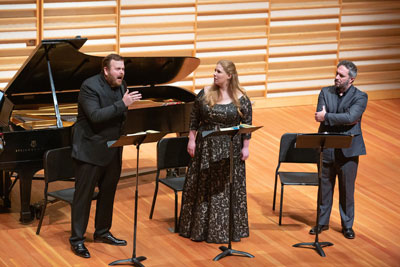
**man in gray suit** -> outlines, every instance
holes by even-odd
[[[112,221],[113,206],[114,198],[120,176],[122,163],[122,148],[107,148],[107,141],[119,139],[121,133],[121,129],[126,116],[128,106],[142,97],[137,91],[130,93],[123,78],[125,73],[124,61],[122,57],[116,54],[110,54],[102,61],[102,72],[84,81],[81,87],[78,99],[78,116],[73,128],[72,145],[72,156],[76,161],[76,174],[75,191],[71,214],[71,233],[70,242],[72,251],[80,257],[89,258],[90,254],[84,244],[86,230],[89,218],[92,198],[96,185],[99,189],[96,202],[94,241],[123,246],[127,244],[125,240],[115,238],[110,232]]]
[[[351,146],[344,149],[325,149],[323,152],[323,161],[321,183],[321,199],[319,225],[314,227],[310,230],[310,234],[315,234],[329,229],[329,222],[332,206],[333,194],[337,174],[339,186],[339,206],[341,218],[342,233],[346,238],[351,239],[355,238],[355,234],[353,229],[354,217],[354,198],[355,182],[360,155],[365,155],[366,151],[361,129],[361,119],[367,105],[368,95],[352,85],[357,75],[357,68],[353,62],[347,61],[341,61],[337,67],[335,82],[335,86],[326,87],[321,90],[318,101],[317,110],[315,114],[315,120],[320,123],[319,132],[340,133],[354,135]]]

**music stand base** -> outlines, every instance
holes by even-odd
[[[134,265],[132,266],[143,267],[145,266],[139,262],[146,260],[146,257],[142,256],[138,256],[140,257],[131,258],[122,260],[118,260],[111,263],[108,265],[114,265],[122,263],[131,263]]]
[[[252,258],[254,258],[254,256],[246,252],[235,250],[232,249],[225,246],[220,246],[220,250],[224,251],[217,256],[212,260],[217,261],[222,258],[226,256],[235,256],[234,253],[239,255],[236,256],[242,255],[245,256]]]
[[[329,242],[310,242],[308,243],[299,243],[292,246],[295,247],[301,247],[310,246],[314,248],[318,253],[320,256],[324,257],[326,256],[322,248],[325,247],[329,246],[333,246],[333,243]]]

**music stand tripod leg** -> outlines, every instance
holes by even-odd
[[[140,145],[144,140],[146,136],[144,136],[143,139],[136,144],[137,154],[137,158],[136,179],[135,199],[134,224],[134,232],[133,245],[133,249],[132,258],[120,260],[115,261],[109,264],[110,266],[123,263],[132,263],[134,266],[139,267],[144,267],[144,265],[140,262],[146,260],[147,258],[143,256],[136,257],[136,244],[137,224],[137,219],[138,199],[138,185],[139,181],[138,177],[139,175],[138,171],[139,167],[139,151]]]
[[[321,191],[321,180],[322,158],[323,146],[321,146],[319,156],[318,178],[318,183],[317,204],[317,210],[316,229],[315,240],[314,242],[310,242],[300,243],[293,245],[293,247],[300,247],[309,246],[313,247],[317,251],[320,256],[324,257],[326,256],[322,248],[327,246],[331,246],[334,244],[330,242],[319,242],[319,231],[318,231],[320,212]]]
[[[216,256],[213,260],[216,261],[226,256],[235,256],[235,254],[246,256],[251,258],[255,257],[249,253],[232,249],[231,240],[232,240],[233,232],[233,207],[232,209],[233,203],[232,205],[233,195],[233,139],[236,134],[230,136],[230,175],[229,188],[230,194],[229,203],[230,201],[229,210],[229,222],[228,247],[224,246],[220,246],[219,249],[223,251],[223,252]]]

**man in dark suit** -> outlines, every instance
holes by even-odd
[[[335,82],[335,86],[326,87],[321,90],[318,101],[317,110],[315,114],[315,120],[320,123],[319,132],[339,133],[350,134],[354,136],[350,147],[342,149],[325,149],[323,152],[323,161],[321,183],[321,199],[319,225],[314,227],[310,230],[310,234],[315,234],[329,229],[329,222],[332,206],[333,194],[337,174],[339,186],[339,206],[341,218],[342,233],[346,238],[351,239],[355,238],[355,234],[352,227],[354,222],[354,198],[355,182],[360,154],[365,156],[366,150],[361,129],[361,119],[367,105],[368,95],[352,85],[357,75],[357,68],[354,63],[347,61],[341,61],[337,67]]]
[[[125,240],[116,239],[110,232],[112,222],[113,204],[118,181],[120,177],[122,162],[122,148],[107,148],[107,141],[119,139],[121,133],[121,129],[126,116],[128,106],[142,97],[137,91],[129,93],[124,78],[125,69],[123,58],[116,54],[110,54],[103,60],[101,73],[85,80],[81,87],[78,99],[78,116],[73,128],[72,147],[72,156],[76,161],[76,174],[75,191],[71,214],[71,233],[70,242],[72,251],[77,255],[88,259],[91,255],[84,244],[86,230],[88,223],[92,198],[96,185],[99,189],[96,202],[94,241],[123,246],[127,244]]]

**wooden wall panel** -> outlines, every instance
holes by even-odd
[[[114,52],[127,56],[196,56],[202,60],[197,70],[183,81],[173,84],[196,91],[211,83],[214,68],[218,59],[227,58],[233,60],[237,66],[241,83],[259,107],[310,104],[310,99],[316,98],[321,87],[332,84],[337,63],[342,59],[354,60],[360,71],[355,83],[359,88],[381,98],[392,98],[400,93],[400,2],[385,0],[307,0],[303,1],[287,0],[145,0],[0,0],[0,90],[4,88],[36,45],[41,39],[74,37],[79,35],[88,39],[81,52],[102,56]]]
[[[0,90],[4,88],[31,52],[37,43],[38,37],[38,12],[39,8],[36,0],[16,1],[6,1],[2,0],[0,3]]]
[[[299,94],[315,94],[315,90],[319,89],[323,86],[330,85],[334,74],[337,61],[338,38],[340,19],[340,8],[339,1],[335,0],[320,2],[322,1],[307,1],[303,3],[287,0],[281,1],[271,0],[271,11],[269,41],[269,48],[267,88],[267,100],[277,97],[289,96],[298,99]]]
[[[342,7],[342,22],[340,36],[339,58],[352,60],[356,62],[359,68],[359,74],[355,82],[356,86],[363,88],[374,85],[372,88],[383,88],[388,85],[394,90],[400,90],[400,71],[399,67],[400,59],[400,1],[372,1],[350,0],[343,0]]]
[[[81,51],[85,53],[102,56],[118,50],[118,45],[117,41],[118,37],[117,30],[119,10],[117,0],[99,1],[81,1],[77,0],[73,1],[47,0],[43,0],[43,39],[72,38],[70,37],[80,36],[88,38],[87,42],[83,47]]]
[[[266,77],[267,42],[269,1],[256,1],[252,0],[242,1],[215,1],[199,0],[197,6],[196,56],[201,59],[201,66],[195,71],[196,79],[196,89],[200,89],[212,82],[213,74],[216,62],[221,59],[229,59],[235,62],[239,72],[241,84],[253,95],[263,95],[266,89],[265,83]]]

